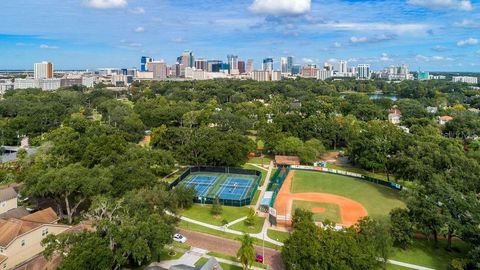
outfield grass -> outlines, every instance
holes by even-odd
[[[395,249],[393,253],[390,257],[390,259],[408,263],[414,264],[439,270],[446,270],[449,264],[452,259],[464,256],[464,254],[468,252],[468,246],[462,241],[453,241],[453,248],[458,252],[449,252],[445,251],[446,241],[441,239],[438,249],[433,246],[433,241],[429,241],[421,239],[414,240],[413,246],[406,250],[399,249]]]
[[[251,233],[253,234],[260,233],[264,224],[265,219],[261,217],[256,216],[255,219],[255,223],[253,227],[248,226],[242,221],[231,226],[229,228],[233,230],[240,231],[246,233]]]
[[[355,167],[348,165],[341,165],[330,163],[328,163],[328,168],[332,169],[341,170],[361,174],[370,177],[386,181],[388,181],[386,174],[380,173],[374,173],[361,168]]]
[[[313,192],[334,194],[355,200],[364,206],[372,218],[383,219],[388,218],[389,212],[393,209],[399,207],[405,207],[405,203],[401,200],[399,192],[386,187],[349,177],[338,175],[309,171],[296,170],[291,189],[293,193]]]
[[[182,220],[181,222],[180,220],[178,227],[188,230],[212,235],[237,241],[241,238],[241,236],[212,229],[195,224],[186,222]],[[265,247],[275,249],[280,251],[281,247],[271,243],[267,242],[264,243]],[[254,244],[257,246],[261,247],[262,245],[262,240],[255,238],[254,239]]]
[[[245,207],[240,207],[222,206],[222,214],[218,216],[212,216],[211,211],[212,205],[209,204],[205,205],[198,204],[194,204],[191,208],[180,213],[183,216],[199,221],[218,226],[223,226],[222,221],[225,220],[231,222],[240,218],[247,216],[249,212],[249,208]]]
[[[314,213],[313,217],[314,221],[318,222],[322,222],[328,219],[330,221],[337,223],[342,223],[342,219],[340,215],[340,209],[338,205],[337,204],[325,203],[315,202],[303,201],[299,201],[295,200],[294,202],[293,200],[293,209],[297,209],[298,208],[311,211],[312,209],[317,208],[324,208],[326,212],[320,213]]]
[[[286,232],[269,229],[267,232],[267,234],[270,239],[278,241],[283,243],[284,242],[287,240],[290,235],[290,233]]]

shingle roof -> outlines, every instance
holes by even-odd
[[[55,213],[52,208],[48,208],[18,219],[16,218],[11,218],[7,220],[3,219],[0,219],[0,246],[6,247],[8,245],[18,236],[28,232],[45,224],[49,224],[53,223],[59,219]]]
[[[1,189],[0,190],[0,202],[3,201],[5,201],[13,199],[17,197],[17,192],[11,187],[7,187],[9,188]]]
[[[18,219],[26,216],[30,214],[26,209],[22,207],[18,207],[10,210],[4,213],[0,214],[0,219],[5,219],[16,218]]]

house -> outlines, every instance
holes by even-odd
[[[144,269],[147,270],[223,270],[223,269],[216,259],[217,258],[211,257],[210,257],[206,263],[200,266],[193,267],[193,266],[186,265],[182,264],[178,265],[173,265],[169,268],[168,269],[158,266],[150,266]]]
[[[402,116],[401,112],[398,108],[394,107],[387,112],[389,112],[388,117],[388,121],[396,125],[400,124]]]
[[[17,192],[11,187],[7,187],[9,188],[0,189],[0,214],[3,214],[9,211],[18,207],[17,204]]]
[[[70,228],[69,226],[57,224],[58,218],[52,208],[48,208],[19,218],[0,219],[0,269],[10,269],[36,256],[42,252],[44,248],[41,246],[41,242],[47,235],[52,234],[56,235],[66,231]]]
[[[450,116],[439,116],[438,118],[437,116],[437,121],[440,125],[444,125],[449,122],[453,120],[454,118]]]

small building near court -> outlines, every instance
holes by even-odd
[[[259,210],[263,212],[268,213],[273,197],[274,193],[273,191],[266,191],[263,196],[260,203]]]
[[[280,166],[285,166],[300,165],[300,158],[297,156],[286,156],[276,155],[275,158],[275,163],[277,167]]]

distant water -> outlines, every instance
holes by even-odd
[[[398,99],[398,97],[394,95],[375,94],[370,94],[368,95],[371,100],[375,100],[383,98],[385,98],[389,99],[393,101],[397,101]]]

